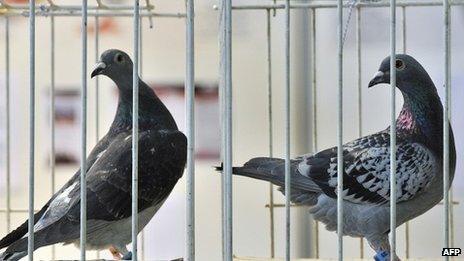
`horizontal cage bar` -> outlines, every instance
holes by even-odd
[[[79,11],[61,12],[57,12],[55,11],[51,12],[37,11],[34,16],[49,17],[47,16],[64,17],[81,17],[83,13]],[[107,12],[103,13],[93,11],[95,12],[88,12],[87,15],[89,17],[133,17],[133,12]],[[170,18],[183,18],[187,16],[183,13],[166,13],[146,12],[140,12],[140,17],[147,17]],[[0,15],[1,16],[7,16],[5,17],[14,16],[20,16],[29,17],[29,11],[8,11]]]
[[[292,3],[290,7],[292,9],[312,9],[333,8],[337,8],[337,3],[334,1],[313,1],[315,2],[303,3]],[[401,1],[397,1],[396,6],[399,7],[417,7],[438,6],[442,6],[444,1],[434,0],[427,0],[423,1],[411,0],[403,0]],[[343,6],[345,8],[352,6],[360,8],[372,8],[389,7],[391,2],[383,0],[376,2],[358,2],[354,4],[344,1]],[[285,4],[265,4],[261,5],[233,5],[232,8],[234,10],[240,10],[281,9],[285,9]],[[454,1],[450,1],[449,6],[453,5],[458,6],[464,5],[464,0],[455,0]],[[214,9],[217,9],[217,6],[213,6]]]

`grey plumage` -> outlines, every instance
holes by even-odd
[[[442,138],[443,134],[443,108],[435,86],[424,68],[413,57],[406,55],[396,55],[397,86],[404,97],[404,104],[401,112],[397,119],[397,171],[396,175],[397,193],[397,226],[424,213],[438,203],[443,198],[443,174],[442,170],[443,148]],[[343,146],[344,176],[344,214],[343,234],[356,237],[365,237],[373,249],[378,253],[390,250],[388,239],[389,228],[390,164],[390,127],[385,130],[347,143]],[[337,148],[333,147],[315,154],[298,157],[291,161],[292,189],[291,202],[312,206],[310,210],[315,219],[325,224],[328,230],[335,231],[337,227],[336,209],[337,187]],[[253,158],[242,167],[233,168],[234,174],[272,182],[282,188],[284,184],[284,161],[280,159]],[[382,83],[390,83],[390,60],[388,56],[381,64],[379,71],[369,84],[369,87]],[[450,127],[450,180],[453,181],[456,159],[453,134]]]
[[[119,100],[117,112],[109,131],[98,143],[87,158],[87,247],[92,250],[112,247],[123,254],[127,252],[126,246],[131,240],[131,228],[130,224],[131,210],[131,176],[132,164],[131,160],[132,140],[132,62],[128,55],[118,50],[108,50],[102,54],[101,60],[91,77],[101,74],[106,75],[115,82],[119,90]],[[143,228],[162,205],[183,173],[186,160],[186,136],[179,131],[171,114],[155,94],[143,81],[139,79],[139,204],[139,231]],[[80,201],[80,169],[45,205],[35,216],[35,248],[58,243],[79,243]],[[27,220],[23,225],[0,240],[0,248],[8,247],[1,256],[1,260],[17,260],[27,254]]]

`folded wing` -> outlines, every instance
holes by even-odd
[[[382,204],[389,202],[390,190],[390,148],[389,135],[387,131],[364,137],[344,145],[343,155],[344,167],[344,199],[355,203]],[[396,179],[397,189],[397,202],[408,200],[427,188],[434,175],[437,164],[435,157],[432,152],[420,143],[411,142],[398,138],[396,159],[397,165]],[[314,181],[327,195],[333,198],[337,197],[337,149],[335,147],[320,152],[312,156],[301,157],[301,162],[299,166],[300,173]]]
[[[102,154],[89,170],[87,174],[87,216],[89,233],[99,227],[92,227],[92,220],[117,221],[131,216],[131,195],[132,163],[131,157],[132,149],[132,143],[130,134],[121,134]],[[158,204],[162,204],[178,180],[182,175],[186,158],[185,152],[186,144],[186,137],[179,131],[151,131],[147,130],[139,133],[139,194],[138,205],[139,211]],[[68,239],[78,236],[80,216],[80,182],[77,180],[53,200],[48,209],[36,225],[35,231],[49,230],[47,228],[57,224],[56,228],[51,229],[54,233],[47,232],[51,236],[50,241],[60,241],[59,237]]]

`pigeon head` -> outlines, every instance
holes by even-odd
[[[106,75],[114,81],[119,83],[120,77],[129,75],[132,76],[133,63],[128,54],[120,50],[114,49],[110,49],[104,52],[103,52],[92,73],[91,74],[92,78],[98,75]]]
[[[434,149],[437,153],[441,153],[442,149],[442,143],[436,142],[442,140],[443,130],[443,108],[436,88],[431,78],[422,66],[413,57],[403,54],[397,54],[395,58],[396,80],[396,87],[401,91],[403,98],[403,106],[396,122],[396,127],[399,134],[412,134],[415,140],[420,140]],[[369,84],[369,87],[382,83],[390,84],[390,57],[386,57],[381,64],[379,70]]]
[[[111,130],[117,133],[121,129],[126,130],[132,128],[133,90],[133,63],[128,54],[123,51],[115,49],[109,49],[102,53],[91,74],[92,78],[98,75],[105,75],[115,82],[119,90],[119,98],[117,112],[111,128]],[[170,112],[150,87],[138,77],[139,95],[139,129],[145,128],[150,129],[156,128],[171,129],[177,130],[177,126]]]
[[[410,96],[417,95],[432,94],[436,96],[437,92],[432,80],[426,71],[416,59],[411,56],[404,54],[397,54],[395,62],[396,74],[396,84],[403,94]],[[382,62],[378,71],[374,76],[374,78],[370,81],[368,86],[371,87],[383,83],[390,84],[390,56],[387,56]]]

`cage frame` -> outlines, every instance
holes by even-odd
[[[285,0],[284,4],[242,5],[233,5],[231,0],[220,0],[221,5],[214,8],[220,10],[220,54],[221,67],[220,71],[221,109],[224,116],[221,120],[222,144],[222,156],[224,160],[224,173],[222,182],[223,260],[233,260],[232,230],[232,110],[232,11],[249,10],[265,10],[267,22],[268,115],[269,125],[269,155],[273,155],[272,98],[271,20],[271,11],[285,10],[285,129],[284,133],[285,147],[285,193],[290,194],[290,90],[290,25],[291,9],[308,9],[311,13],[312,43],[310,49],[311,54],[312,93],[313,101],[312,114],[313,126],[317,125],[316,88],[317,84],[315,68],[316,58],[315,42],[316,20],[316,10],[327,8],[337,9],[338,77],[337,102],[338,123],[337,128],[338,167],[342,169],[341,149],[343,145],[343,110],[343,77],[343,8],[353,8],[356,12],[356,45],[358,78],[357,82],[359,91],[361,84],[361,9],[390,7],[390,54],[397,54],[396,41],[396,8],[401,7],[402,16],[403,52],[406,52],[406,8],[418,6],[441,6],[443,10],[443,41],[444,45],[443,58],[444,85],[445,89],[443,127],[444,159],[443,174],[444,198],[443,222],[444,248],[453,243],[452,194],[448,191],[449,183],[449,129],[451,79],[450,48],[451,29],[450,10],[452,6],[464,6],[464,0],[401,0],[359,1],[338,0],[328,1],[317,0],[300,3],[293,3],[289,0]],[[6,128],[7,132],[6,155],[6,178],[7,190],[6,209],[0,209],[7,214],[7,230],[11,229],[10,213],[26,212],[26,210],[12,209],[9,198],[10,178],[10,110],[9,89],[10,85],[9,24],[9,17],[14,16],[28,17],[30,47],[29,52],[30,90],[29,177],[29,205],[27,211],[29,217],[28,254],[29,260],[33,260],[33,236],[34,194],[35,94],[35,20],[37,16],[50,17],[52,33],[50,34],[53,51],[55,42],[54,25],[54,18],[70,16],[81,17],[82,39],[82,116],[87,114],[87,77],[86,73],[87,55],[87,17],[95,17],[95,24],[99,24],[99,17],[134,17],[134,76],[141,74],[142,60],[140,53],[142,45],[140,28],[141,18],[147,18],[152,26],[152,18],[186,18],[186,67],[185,96],[188,144],[187,177],[186,260],[195,260],[195,225],[194,198],[195,147],[194,82],[195,78],[194,57],[194,0],[186,0],[186,13],[156,13],[150,1],[146,0],[144,6],[140,6],[139,0],[134,0],[134,5],[112,6],[103,4],[101,0],[96,0],[96,5],[88,6],[87,0],[82,0],[82,5],[57,5],[51,0],[47,0],[48,5],[36,5],[34,0],[28,5],[12,5],[0,0],[0,11],[7,11],[0,14],[5,20],[6,62]],[[273,190],[270,184],[268,209],[270,209],[271,256],[274,257],[274,208],[281,207],[273,202]],[[285,203],[286,223],[286,237],[285,258],[290,261],[290,202],[288,196]],[[86,120],[85,115],[81,128],[83,142],[81,146],[81,169],[85,169],[86,145]],[[390,238],[393,254],[396,249],[395,204],[391,204],[391,219],[392,233]],[[391,85],[391,126],[395,126],[395,78],[392,72]],[[134,166],[132,176],[133,187],[132,212],[136,214],[137,190],[137,168]],[[391,153],[391,176],[395,175],[395,131],[392,127]],[[133,138],[138,135],[137,95],[134,95]],[[55,55],[51,51],[51,89],[53,94],[55,86]],[[85,243],[85,211],[81,211],[81,239],[81,243]],[[341,233],[338,233],[338,259],[343,261],[343,243]],[[133,260],[137,260],[137,229],[133,229],[132,238],[135,243]],[[338,217],[342,218],[343,204],[342,197],[337,197]],[[55,186],[54,163],[52,156],[51,180],[53,191]],[[311,135],[314,137],[313,151],[317,151],[317,132],[315,127]],[[98,61],[99,35],[97,25],[95,42]],[[85,260],[85,244],[81,244],[81,260]],[[97,130],[96,137],[99,137],[98,106],[96,106]],[[131,215],[133,227],[137,228],[137,215]],[[95,79],[97,103],[99,95],[98,79]],[[134,78],[134,94],[138,94],[138,83]],[[135,148],[132,157],[136,165],[138,154]],[[359,119],[359,135],[362,135],[362,117]],[[54,120],[51,116],[51,132],[54,136]],[[394,194],[396,184],[392,177],[391,186]],[[85,210],[85,190],[82,190],[83,206]],[[358,90],[358,105],[362,104],[362,98]],[[407,240],[406,253],[407,258],[409,254],[409,240]],[[52,97],[49,109],[54,109],[54,99]],[[338,175],[338,184],[342,184],[342,175]],[[52,154],[54,150],[54,142],[52,137]],[[339,196],[343,186],[338,186]],[[137,148],[137,142],[133,142],[133,147]],[[80,177],[85,181],[85,173]],[[338,231],[341,231],[340,221]]]

